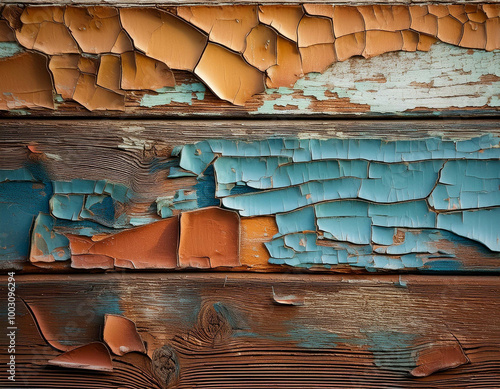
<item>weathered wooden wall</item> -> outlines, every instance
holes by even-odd
[[[2,366],[15,355],[15,383],[9,370],[0,371],[0,388],[261,388],[498,388],[500,380],[500,136],[500,4],[471,1],[321,1],[274,1],[212,2],[220,7],[188,8],[207,1],[129,1],[85,2],[42,0],[4,1],[0,4],[0,262],[3,330],[9,335],[0,339]]]

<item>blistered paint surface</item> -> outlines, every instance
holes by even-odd
[[[205,86],[220,99],[242,107],[255,96],[268,90],[257,112],[293,112],[298,109],[313,112],[312,104],[333,95],[378,112],[401,112],[419,107],[431,98],[434,108],[498,106],[495,90],[498,86],[498,53],[492,52],[500,48],[500,25],[497,5],[375,6],[352,7],[306,4],[302,5],[241,5],[157,8],[75,7],[29,7],[5,10],[0,18],[0,58],[0,68],[4,76],[0,97],[0,109],[54,107],[55,91],[66,101],[73,100],[89,110],[125,110],[126,101],[138,91],[158,90],[158,95],[149,93],[140,97],[140,106],[149,107],[177,103],[192,105],[194,101],[203,99]],[[375,59],[353,73],[347,60],[355,55],[369,59],[389,52],[398,52],[397,60]],[[176,83],[172,70],[190,72],[204,84]],[[299,98],[286,93],[273,99],[273,90],[292,87],[301,91]],[[430,57],[421,57],[429,64],[440,64],[421,71],[419,51],[430,51]],[[418,86],[412,96],[406,96],[400,86],[402,77],[404,86]],[[381,69],[393,70],[396,63],[398,68],[388,79],[380,76]],[[476,49],[473,55],[462,56],[463,48]],[[433,49],[433,44],[439,41],[448,45]],[[31,51],[16,55],[20,46]],[[452,105],[449,96],[460,96]],[[494,79],[483,83],[485,75]],[[449,70],[448,77],[438,77]],[[466,92],[473,85],[474,92]]]

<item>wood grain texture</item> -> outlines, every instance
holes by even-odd
[[[171,379],[169,387],[327,387],[416,387],[420,388],[453,387],[497,388],[500,368],[500,330],[498,326],[500,303],[500,282],[498,277],[369,276],[250,275],[228,274],[174,274],[50,276],[16,276],[18,295],[35,311],[38,324],[44,327],[46,337],[70,346],[80,345],[101,339],[105,313],[122,315],[134,321],[151,357],[155,353],[164,355],[167,366],[157,362],[153,369],[148,358],[132,354],[123,357],[113,356],[114,372],[110,374],[92,373],[47,366],[47,361],[60,353],[47,345],[37,332],[34,320],[22,302],[18,300],[18,325],[16,354],[18,387],[50,388],[76,386],[82,388],[159,388],[162,380]],[[432,359],[433,350],[462,350],[470,363],[422,378],[411,377],[410,372],[426,358]],[[276,296],[292,295],[304,302],[301,306],[277,304],[273,299],[273,289]],[[1,371],[1,385],[5,386],[6,371]],[[5,356],[6,345],[2,344],[1,353]],[[2,317],[7,314],[2,306]]]

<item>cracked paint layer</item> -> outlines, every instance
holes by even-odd
[[[266,260],[271,265],[284,265],[309,269],[363,268],[370,271],[412,269],[435,271],[468,270],[464,258],[474,257],[478,268],[483,259],[489,263],[483,269],[490,269],[500,251],[498,222],[500,208],[498,202],[500,138],[491,134],[469,139],[451,140],[436,137],[412,140],[393,140],[345,138],[317,139],[276,138],[250,141],[223,139],[211,139],[174,148],[169,159],[152,163],[151,173],[158,173],[174,188],[169,195],[150,198],[147,203],[140,203],[141,194],[133,192],[127,186],[104,180],[75,179],[68,181],[52,181],[34,164],[24,168],[0,171],[0,213],[5,221],[0,239],[4,249],[2,259],[27,258],[37,267],[70,266],[76,269],[134,269],[221,268],[260,267]],[[36,146],[30,146],[29,151],[37,153]],[[92,61],[80,66],[93,67]]]
[[[65,101],[75,101],[89,110],[125,110],[125,97],[131,96],[131,90],[154,90],[176,86],[172,70],[186,71],[196,76],[219,98],[235,105],[244,106],[254,96],[261,94],[267,88],[290,88],[298,85],[307,73],[307,83],[319,82],[323,74],[334,86],[324,89],[340,99],[348,97],[353,104],[368,104],[359,95],[389,89],[396,104],[402,104],[391,88],[391,80],[376,83],[359,81],[353,88],[342,88],[342,73],[346,71],[341,63],[354,56],[370,58],[389,52],[429,51],[437,41],[463,48],[491,51],[500,49],[500,21],[497,4],[473,5],[389,5],[341,6],[306,4],[301,5],[260,5],[184,6],[164,8],[122,8],[107,6],[79,7],[71,6],[5,7],[0,20],[0,43],[9,44],[4,51],[13,55],[7,59],[13,64],[21,46],[32,51],[24,54],[32,61],[42,54],[51,64],[54,81],[49,90],[55,89]],[[63,67],[58,56],[92,56],[100,65],[99,74],[75,68],[69,59]],[[19,97],[17,106],[0,105],[0,109],[31,108],[39,107],[53,108],[55,99],[47,94],[42,105]],[[40,79],[47,70],[40,61],[21,73],[30,75],[32,81]],[[440,63],[447,60],[449,49],[442,45],[439,50],[433,50],[434,55],[443,57],[431,63]],[[4,66],[9,79],[17,80],[17,66]],[[408,53],[402,58],[408,67],[419,57],[414,53]],[[376,106],[383,100],[378,96],[370,105],[372,110],[386,112]],[[12,94],[27,93],[7,84],[6,92]],[[311,103],[285,103],[300,109]],[[281,103],[266,100],[260,108],[266,110],[265,102],[279,107]],[[406,102],[402,111],[418,107]],[[443,93],[443,105],[451,106],[445,97],[451,94]],[[409,69],[398,69],[397,75],[407,74]],[[430,88],[434,93],[445,92],[439,88]],[[461,99],[465,107],[472,103],[466,99]],[[437,72],[442,71],[442,65],[432,68]],[[305,87],[302,99],[309,93]],[[103,80],[115,78],[110,84]],[[18,41],[19,47],[10,45]]]

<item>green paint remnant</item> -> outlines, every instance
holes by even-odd
[[[0,42],[0,58],[7,58],[12,56],[25,50],[16,42]]]
[[[146,94],[141,98],[140,106],[151,108],[157,106],[167,105],[173,102],[178,103],[184,103],[192,106],[194,100],[202,101],[205,96],[206,87],[201,83],[196,82],[194,83],[177,85],[174,87],[166,87],[157,90],[158,94]]]
[[[300,96],[299,97],[286,94],[284,95],[280,95],[276,98],[272,100],[265,100],[261,106],[255,111],[250,111],[249,114],[274,114],[278,113],[283,114],[299,114],[310,113],[314,112],[310,109],[310,107],[312,100],[309,98]],[[290,109],[284,109],[287,107],[295,107]],[[275,107],[284,107],[279,109]]]

